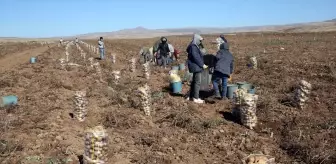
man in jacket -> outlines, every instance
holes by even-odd
[[[163,65],[163,66],[166,70],[166,66],[168,63],[169,54],[170,52],[169,47],[167,42],[167,38],[163,37],[161,37],[161,42],[158,47],[157,52],[158,50],[157,59],[159,63],[159,65]]]
[[[104,58],[104,46],[103,37],[100,37],[99,41],[98,39],[98,44],[100,55],[100,59],[103,60]]]
[[[190,91],[189,99],[196,103],[204,103],[204,100],[199,99],[199,94],[201,82],[201,72],[208,67],[204,63],[203,59],[203,55],[201,51],[200,46],[202,43],[203,38],[199,35],[198,34],[194,34],[192,42],[191,42],[187,48],[188,58],[187,62],[188,64],[188,68],[190,73],[193,73],[193,76],[191,84]]]
[[[217,52],[216,57],[216,63],[214,73],[212,79],[213,83],[213,87],[215,91],[215,96],[218,98],[222,99],[226,99],[227,89],[227,82],[233,72],[234,68],[234,60],[233,56],[229,50],[229,44],[227,43],[222,43],[220,46],[220,50]],[[222,86],[221,93],[220,93],[218,85],[220,80],[222,81],[222,82],[221,88]]]

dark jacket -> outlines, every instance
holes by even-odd
[[[160,56],[168,56],[170,51],[169,46],[167,42],[163,42],[159,44],[158,50],[160,54]]]
[[[222,43],[220,46],[220,50],[217,52],[216,57],[216,61],[215,72],[219,72],[225,75],[229,76],[233,73],[234,69],[234,60],[233,56],[229,50],[229,44],[227,43]]]
[[[192,41],[187,48],[188,58],[187,62],[188,64],[188,68],[190,73],[196,73],[201,72],[203,71],[203,67],[204,63],[202,52],[200,50],[199,46],[201,42],[202,37],[200,35],[196,34],[195,34]]]

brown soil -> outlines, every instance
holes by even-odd
[[[29,42],[0,42],[0,59],[5,56],[18,52],[25,51],[23,50],[28,50],[40,47],[42,47],[42,46],[39,42],[31,41]],[[45,46],[47,46],[46,44]]]
[[[228,36],[236,63],[233,82],[248,81],[257,86],[257,93],[260,98],[258,102],[258,127],[254,130],[250,130],[233,121],[230,113],[232,106],[229,101],[217,101],[217,103],[196,105],[186,101],[182,97],[170,95],[165,88],[169,85],[166,79],[168,71],[153,66],[151,80],[147,83],[151,86],[153,103],[152,107],[155,111],[151,117],[146,117],[139,108],[139,99],[134,90],[146,82],[142,76],[141,65],[136,73],[129,72],[129,60],[136,56],[141,46],[150,46],[156,39],[118,40],[105,40],[107,59],[99,62],[102,68],[104,82],[98,81],[99,77],[91,67],[78,67],[68,66],[62,70],[58,59],[65,56],[65,47],[52,47],[40,55],[37,64],[22,64],[3,73],[0,79],[1,95],[13,94],[19,96],[19,106],[0,110],[0,161],[7,163],[31,162],[37,160],[58,163],[70,157],[74,163],[78,163],[78,156],[82,155],[84,150],[84,129],[98,125],[104,125],[109,134],[109,142],[108,163],[122,164],[133,163],[229,163],[236,164],[249,154],[261,152],[274,157],[278,163],[318,163],[329,164],[336,163],[336,111],[336,61],[335,57],[336,47],[335,33],[309,33],[307,34],[241,34],[234,36]],[[292,107],[287,103],[293,95],[293,89],[302,78],[313,84],[313,90],[306,108],[302,110]],[[74,111],[73,96],[76,90],[86,90],[89,102],[88,118],[82,124],[71,118],[69,114]],[[180,36],[178,37],[167,37],[169,41],[181,50],[185,50],[191,36]],[[90,64],[82,60],[74,45],[70,47],[70,61],[81,65]],[[246,56],[257,54],[259,69],[253,70],[247,68]],[[209,44],[217,36],[204,36],[209,53],[215,53],[217,46]],[[112,70],[122,70],[120,85],[112,84]],[[112,64],[110,53],[117,53],[117,64]],[[180,62],[184,62],[187,55],[183,52]],[[96,45],[96,40],[86,42]],[[184,85],[184,92],[190,86]],[[93,58],[99,55],[90,53]],[[83,49],[88,52],[82,44]]]
[[[0,72],[3,72],[9,69],[11,69],[18,66],[20,64],[29,62],[29,59],[32,57],[36,57],[41,54],[41,53],[46,51],[49,47],[45,46],[46,47],[33,48],[29,50],[26,50],[11,54],[7,54],[3,56],[0,60]]]

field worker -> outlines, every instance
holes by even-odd
[[[164,69],[168,68],[166,66],[168,63],[169,52],[170,52],[166,37],[161,37],[161,43],[160,43],[158,48],[157,51],[158,51],[157,53],[157,57],[158,63],[159,65],[164,67]]]
[[[154,61],[157,65],[158,64],[157,57],[157,53],[159,45],[161,42],[161,38],[155,42],[153,46],[153,49]]]
[[[61,38],[59,42],[60,42],[60,44],[61,46],[63,42],[63,38]]]
[[[178,49],[174,48],[174,53],[173,53],[176,60],[177,62],[179,57],[180,51]]]
[[[153,46],[149,48],[149,51],[151,54],[152,55],[151,62],[154,64],[156,60],[155,61],[155,57],[153,51]]]
[[[99,41],[98,39],[98,44],[100,55],[100,59],[103,60],[104,58],[104,46],[103,37],[100,37]]]
[[[76,37],[75,42],[77,45],[79,41],[78,42],[78,38],[77,39]]]
[[[204,100],[203,100],[199,98],[199,94],[201,82],[201,72],[208,67],[208,66],[204,64],[203,57],[203,55],[201,51],[200,46],[202,43],[203,38],[199,35],[198,34],[194,34],[192,42],[191,42],[187,48],[188,58],[187,62],[188,64],[188,68],[190,73],[193,73],[192,81],[191,83],[189,100],[191,100],[196,103],[204,103]]]
[[[223,34],[219,36],[216,40],[218,50],[220,50],[220,45],[223,43],[227,43],[227,41]]]
[[[152,50],[153,48],[144,47],[140,50],[139,54],[140,58],[140,60],[139,60],[141,64],[143,64],[147,62],[151,62],[153,58],[153,54]]]
[[[227,43],[222,43],[220,46],[220,50],[217,52],[216,57],[216,63],[214,71],[212,78],[213,87],[214,89],[216,98],[221,99],[226,99],[227,89],[227,84],[228,80],[233,72],[234,66],[234,60],[233,56],[229,50],[229,44]],[[222,82],[221,89],[221,93],[219,87],[219,82],[221,80]]]
[[[170,52],[169,51],[169,56],[172,60],[173,59],[174,49],[173,45],[168,43],[169,50]]]
[[[161,43],[161,39],[162,37],[154,43],[153,48],[153,53],[157,53],[159,46],[162,42]]]
[[[207,52],[202,42],[201,42],[199,46],[200,52],[201,50],[202,55],[206,55],[206,51]]]

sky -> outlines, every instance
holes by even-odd
[[[43,37],[66,36],[96,32],[109,32],[127,28],[134,28],[140,26],[151,29],[190,27],[231,27],[286,24],[295,23],[321,21],[328,20],[336,18],[336,0],[166,0],[168,1],[160,0],[0,0],[0,37]]]

